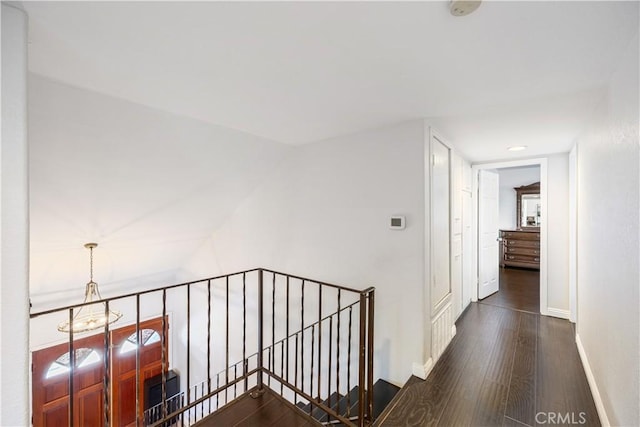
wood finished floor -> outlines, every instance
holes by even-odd
[[[500,284],[500,290],[496,293],[480,301],[483,304],[488,304],[496,306],[535,313],[540,313],[540,278],[539,271],[526,269],[512,268],[500,268],[499,276]]]
[[[196,424],[197,427],[254,427],[283,426],[299,427],[308,426],[319,426],[320,424],[307,419],[297,410],[292,407],[281,398],[273,392],[267,389],[263,395],[254,399],[247,394],[243,395],[228,405],[211,415]]]
[[[484,304],[472,303],[457,323],[457,334],[436,364],[425,382],[413,376],[398,395],[390,411],[383,415],[377,424],[384,426],[510,426],[563,425],[553,423],[537,424],[548,421],[545,414],[535,417],[537,413],[573,414],[573,421],[580,421],[584,417],[587,426],[599,426],[600,424],[583,368],[575,345],[573,325],[565,320]]]

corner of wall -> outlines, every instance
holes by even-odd
[[[429,358],[424,364],[418,363],[413,363],[412,372],[413,375],[423,380],[427,380],[426,379],[433,368],[434,363],[432,358]]]

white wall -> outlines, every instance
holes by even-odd
[[[82,245],[90,240],[100,243],[95,252],[95,274],[103,295],[113,295],[136,286],[157,286],[176,283],[175,272],[252,191],[289,150],[289,146],[234,130],[165,112],[101,94],[58,83],[32,74],[29,79],[29,109],[31,229],[31,296],[36,307],[50,300],[81,301],[88,274],[88,252]]]
[[[31,227],[30,295],[34,311],[81,302],[88,277],[89,254],[82,244],[96,240],[100,245],[94,253],[95,280],[99,283],[102,295],[106,297],[177,283],[176,272],[213,232],[262,181],[263,176],[273,169],[291,148],[286,145],[230,129],[157,110],[112,97],[58,83],[36,75],[29,75],[29,124]],[[184,347],[186,327],[184,298],[177,294],[169,297],[171,366],[181,371],[183,384],[186,384],[186,363]],[[56,325],[67,318],[65,312],[33,320],[29,343],[32,350],[64,342],[67,338],[56,330]],[[161,316],[161,301],[157,295],[142,301],[141,319]],[[135,322],[135,305],[132,299],[112,303],[125,315],[114,327]],[[202,354],[193,348],[192,383],[204,380]],[[214,348],[213,373],[220,370],[224,344]],[[240,359],[234,347],[231,363]],[[11,188],[20,189],[14,181]]]
[[[500,229],[514,229],[517,227],[516,214],[517,205],[516,200],[516,192],[514,188],[519,186],[528,185],[540,181],[540,166],[527,166],[525,167],[519,167],[498,169],[499,179],[499,225]]]
[[[230,219],[214,233],[188,265],[184,277],[201,277],[220,271],[233,271],[259,265],[360,289],[376,286],[375,349],[376,376],[402,384],[409,377],[413,362],[424,363],[422,326],[430,313],[423,313],[424,253],[424,166],[423,161],[424,125],[422,121],[416,121],[300,147],[265,179],[263,185],[241,204]],[[400,231],[388,229],[388,218],[395,214],[406,215],[406,229]]]
[[[28,343],[29,331],[28,316],[29,310],[28,287],[28,239],[29,235],[28,212],[27,109],[27,17],[25,13],[3,2],[1,6],[2,52],[2,127],[0,148],[1,170],[0,192],[1,196],[0,211],[1,224],[0,233],[0,298],[1,302],[0,323],[0,425],[5,426],[27,425],[29,418],[29,362]]]
[[[640,185],[639,168],[638,40],[636,36],[617,72],[613,75],[607,96],[578,140],[578,230],[577,234],[578,282],[577,296],[578,300],[577,332],[593,390],[597,391],[601,400],[596,399],[601,414],[605,413],[611,425],[640,425],[639,349],[640,322],[639,309],[640,258],[639,239]]]

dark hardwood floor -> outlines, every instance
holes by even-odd
[[[480,301],[480,303],[529,312],[534,313],[540,313],[540,278],[539,271],[529,269],[513,268],[500,268],[499,276],[500,284],[500,290],[496,293]]]
[[[196,424],[197,427],[217,427],[221,426],[228,427],[246,427],[289,426],[293,427],[312,426],[319,426],[320,424],[307,418],[300,412],[279,396],[267,388],[263,395],[255,399],[246,394],[240,397],[236,400]]]
[[[384,426],[510,426],[563,425],[583,421],[580,425],[600,426],[596,410],[574,341],[574,327],[568,321],[486,304],[472,303],[457,323],[457,334],[425,381],[412,377],[376,424]],[[560,416],[563,422],[557,423]]]

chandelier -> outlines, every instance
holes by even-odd
[[[102,298],[99,292],[98,285],[93,279],[93,249],[97,247],[98,243],[87,243],[84,245],[90,252],[90,280],[86,285],[84,303],[73,317],[72,322],[66,321],[59,324],[57,329],[61,332],[69,333],[70,332],[77,333],[89,331],[104,327],[106,324],[110,324],[115,322],[123,316],[121,312],[114,310],[108,311],[104,302],[99,302],[93,303],[93,301],[100,301]]]

